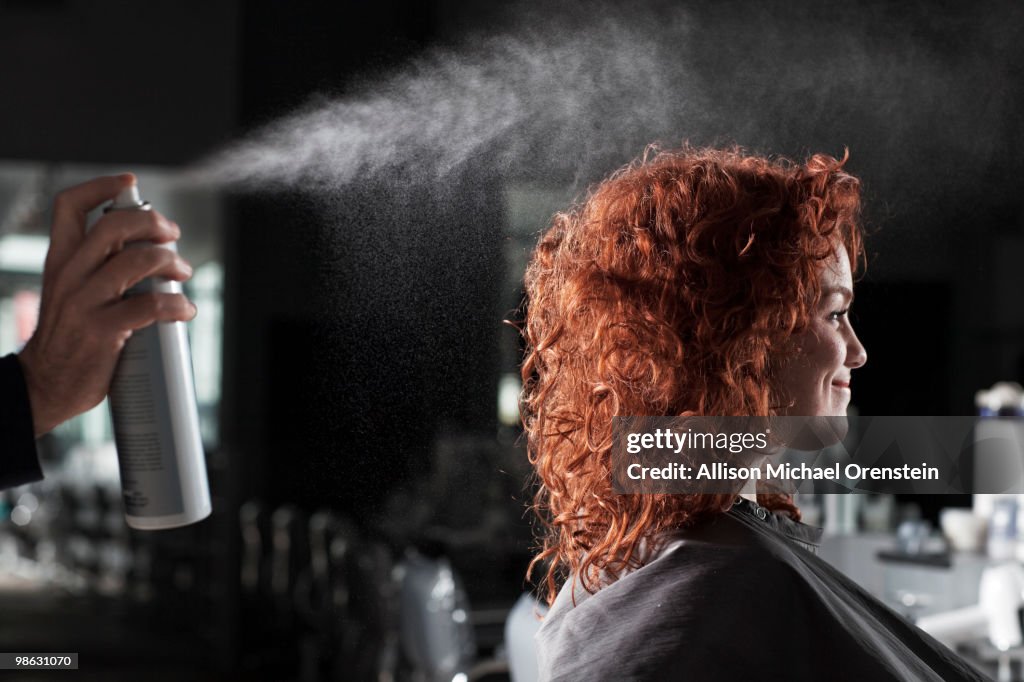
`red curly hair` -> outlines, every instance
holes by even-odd
[[[543,525],[541,544],[529,570],[546,563],[545,585],[549,602],[554,600],[560,582],[570,575],[594,592],[601,572],[615,579],[622,570],[642,564],[640,542],[656,541],[659,533],[728,511],[736,495],[613,494],[610,472],[613,415],[769,416],[790,402],[773,384],[773,367],[794,350],[790,338],[806,327],[819,296],[818,270],[840,244],[857,265],[863,258],[859,181],[842,169],[848,159],[815,154],[804,164],[749,155],[738,149],[684,149],[667,152],[652,150],[599,184],[582,203],[556,216],[534,251],[525,276],[527,310],[522,330],[527,346],[523,367],[523,419],[530,459],[539,480],[534,505]],[[764,494],[759,503],[800,517],[790,497]]]

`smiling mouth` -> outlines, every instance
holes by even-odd
[[[850,390],[850,382],[848,381],[834,380],[832,383],[833,387]]]

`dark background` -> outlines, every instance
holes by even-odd
[[[670,132],[668,142],[739,143],[757,151],[793,155],[851,149],[849,169],[864,180],[870,265],[857,291],[854,321],[870,359],[855,377],[854,403],[863,414],[973,414],[973,392],[1000,380],[1024,379],[1024,233],[1020,190],[1022,11],[1014,2],[822,3],[820,2],[687,4],[701,26],[694,65],[715,108],[698,128]],[[222,449],[229,463],[221,492],[231,504],[258,497],[269,505],[332,506],[368,529],[401,520],[390,494],[415,487],[430,472],[437,441],[449,433],[494,440],[497,376],[515,370],[502,322],[516,302],[517,262],[506,254],[533,241],[503,230],[502,178],[481,157],[453,177],[442,197],[427,187],[393,188],[370,183],[341,189],[328,218],[307,195],[230,193],[223,249],[226,270]],[[567,32],[582,31],[600,6],[471,3],[465,0],[308,2],[0,0],[0,158],[180,166],[318,96],[340,96],[394,70],[433,45],[456,45],[472,37],[559,21]],[[390,205],[415,206],[419,226],[462,225],[405,243],[392,224],[410,213]],[[519,592],[527,551],[501,571],[501,595]],[[331,248],[325,235],[342,215],[351,236],[343,248]],[[522,511],[524,482],[509,474],[507,504]],[[585,178],[591,182],[641,151],[636,145]],[[472,513],[473,492],[462,499],[437,500]],[[557,186],[567,178],[556,171],[539,180]],[[655,17],[671,5],[650,3]],[[927,509],[950,501],[920,500]],[[397,278],[407,287],[382,286]]]

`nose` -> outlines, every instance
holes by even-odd
[[[845,366],[851,369],[855,369],[861,367],[866,364],[867,358],[866,350],[851,327],[849,331],[849,338]]]

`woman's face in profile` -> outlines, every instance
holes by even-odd
[[[789,405],[780,413],[789,416],[845,416],[851,396],[851,375],[853,370],[864,365],[867,359],[866,352],[853,330],[848,312],[853,300],[853,289],[851,265],[845,248],[837,248],[835,257],[825,262],[819,271],[821,298],[813,311],[811,322],[807,330],[793,339],[798,352],[778,369],[779,388]]]

